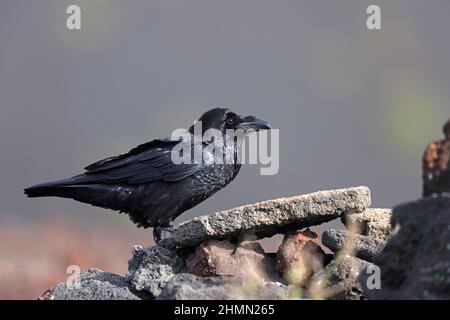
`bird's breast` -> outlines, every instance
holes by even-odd
[[[228,184],[235,178],[239,171],[240,165],[214,164],[207,167],[207,169],[203,170],[194,176],[194,182],[195,187],[200,187],[200,188],[206,197],[216,192],[224,187]]]

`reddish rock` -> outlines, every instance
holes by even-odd
[[[433,194],[450,193],[450,118],[444,126],[443,130],[445,138],[431,143],[427,147],[423,156],[423,195],[426,196]]]
[[[444,134],[444,135],[448,141],[449,139],[450,141],[450,119],[449,119],[444,126],[443,130]]]
[[[319,240],[317,234],[307,229],[306,230],[287,233],[284,237],[282,243],[277,252],[277,260],[276,269],[284,274],[284,278],[291,284],[301,285],[310,278],[311,275],[321,269],[323,265],[325,254],[319,244]]]
[[[194,254],[189,257],[186,262],[187,272],[203,277],[208,276],[235,276],[246,279],[251,278],[274,279],[274,261],[266,255],[262,247],[257,242],[243,243],[237,246],[226,240],[222,241],[212,240],[208,240],[197,247]]]

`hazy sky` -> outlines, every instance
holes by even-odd
[[[450,49],[448,17],[450,10],[450,1],[369,1],[382,7],[382,30],[370,31],[365,26],[367,1],[302,0],[158,0],[48,1],[0,0],[0,216],[34,217],[47,213],[66,213],[78,216],[97,215],[99,219],[110,219],[110,215],[98,214],[103,210],[64,199],[26,199],[22,193],[23,187],[36,183],[65,177],[79,173],[85,165],[104,157],[124,152],[138,144],[171,133],[173,129],[187,126],[211,106],[227,106],[239,113],[259,115],[280,130],[280,172],[273,176],[260,176],[258,166],[244,167],[237,179],[225,189],[181,217],[185,219],[194,215],[276,197],[365,184],[371,188],[374,206],[385,207],[416,198],[421,194],[421,153],[428,142],[441,136],[441,125],[449,117]],[[82,30],[67,31],[65,9],[70,4],[80,4],[82,11]]]

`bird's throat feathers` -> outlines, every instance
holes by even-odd
[[[240,165],[240,148],[242,145],[242,140],[240,137],[236,137],[224,134],[217,130],[209,130],[206,135],[184,134],[178,137],[182,139],[180,141],[172,150],[172,161],[176,164],[205,164],[209,165],[214,164],[223,164]]]

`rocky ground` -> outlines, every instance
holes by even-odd
[[[169,238],[162,241],[156,246],[145,248],[138,246],[133,247],[127,275],[121,276],[95,269],[83,271],[76,282],[61,283],[46,292],[40,299],[304,299],[450,299],[450,197],[444,195],[426,198],[398,206],[392,210],[371,208],[370,190],[366,187],[355,187],[265,201],[195,218],[177,226]],[[329,230],[323,233],[322,240],[308,228],[340,217],[346,226],[346,230]],[[284,238],[277,252],[265,252],[256,240],[282,233]],[[329,248],[332,254],[325,253],[325,247]]]

